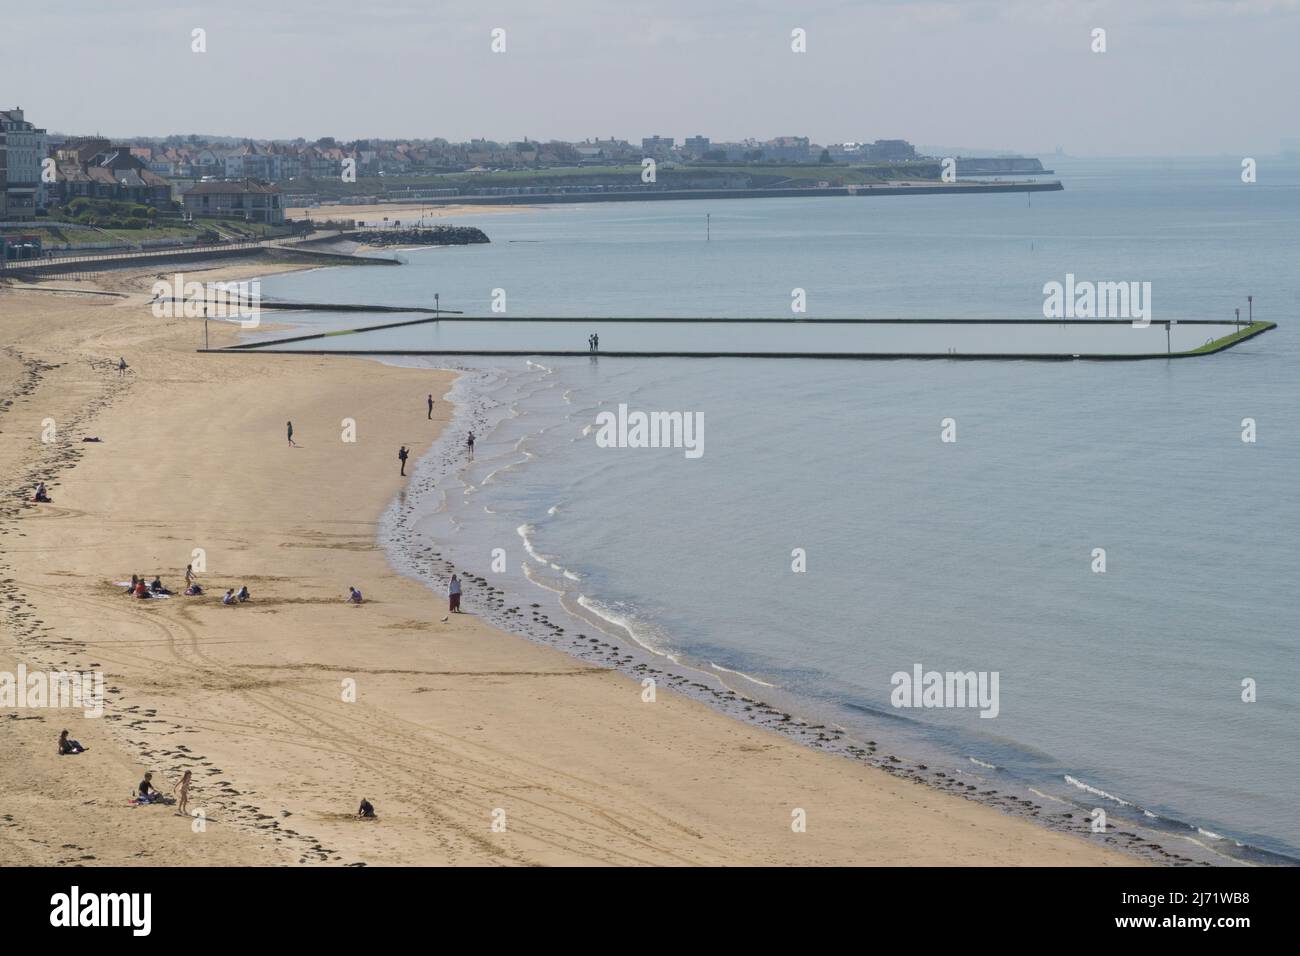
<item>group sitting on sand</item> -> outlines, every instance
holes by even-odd
[[[248,601],[251,595],[246,585],[242,585],[238,592],[233,589],[228,589],[222,600],[223,605],[233,605]]]
[[[129,596],[145,599],[157,596],[169,596],[174,593],[164,586],[158,575],[152,582],[146,583],[144,576],[132,574],[131,581],[124,593]]]
[[[170,596],[175,593],[166,587],[161,581],[159,576],[155,576],[154,581],[146,583],[145,576],[132,574],[130,583],[125,588],[126,595],[142,599],[164,596]],[[242,585],[237,591],[232,588],[227,590],[222,600],[224,605],[233,605],[248,602],[252,596],[246,585]],[[182,593],[187,596],[200,596],[204,594],[204,590],[197,580],[191,566],[187,566],[185,576],[187,585]]]

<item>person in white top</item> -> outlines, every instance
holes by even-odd
[[[461,586],[460,579],[453,573],[448,586],[449,604],[449,610],[460,614]]]

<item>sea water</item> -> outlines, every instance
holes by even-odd
[[[853,734],[933,747],[987,780],[1014,779],[1062,799],[1186,823],[1205,838],[1300,857],[1298,724],[1300,531],[1300,344],[1294,324],[1300,302],[1300,163],[1262,160],[1257,184],[1241,184],[1237,159],[1054,162],[1065,192],[957,197],[784,199],[567,206],[457,219],[486,229],[491,245],[405,251],[403,268],[330,269],[266,279],[266,295],[314,301],[440,305],[488,317],[502,290],[509,315],[770,317],[786,314],[801,289],[811,317],[1041,318],[1045,284],[1065,279],[1151,282],[1152,318],[1234,320],[1233,308],[1280,323],[1278,329],[1215,356],[1174,361],[1093,363],[567,358],[466,358],[455,397],[465,410],[400,504],[407,527],[455,562],[505,587],[516,605],[567,608],[644,649],[714,674],[747,695],[779,694]],[[975,708],[895,708],[892,677],[915,668],[999,674],[999,705],[992,720]],[[597,417],[618,408],[702,415],[705,453],[597,443]],[[415,325],[368,344],[353,336],[346,347],[429,348],[434,329]],[[306,329],[354,326],[393,318],[306,314]],[[464,430],[479,431],[475,462],[464,462]]]

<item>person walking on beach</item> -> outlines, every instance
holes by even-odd
[[[432,412],[434,405],[434,400],[430,392],[427,398],[428,418],[430,421],[432,417]]]
[[[474,434],[471,430],[467,436],[467,441],[468,457],[470,461],[474,461],[474,452],[475,438]]]
[[[293,439],[293,426],[291,421],[286,421],[287,431],[288,446],[296,447],[296,444]]]
[[[192,564],[188,564],[185,570],[185,580],[187,588],[194,584],[196,576],[195,575],[192,568]]]
[[[448,588],[449,602],[449,611],[455,613],[460,613],[461,587],[461,581],[454,572],[450,580]]]
[[[123,377],[128,367],[123,357],[120,356],[118,365],[119,375],[120,378]]]
[[[403,477],[405,474],[405,466],[409,453],[407,448],[404,445],[399,448],[398,456],[400,463],[400,473]]]

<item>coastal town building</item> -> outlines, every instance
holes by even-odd
[[[682,151],[687,157],[697,159],[703,157],[705,153],[710,152],[710,138],[702,135],[695,135],[697,136],[686,137],[683,144]]]
[[[101,138],[84,138],[77,141],[68,141],[57,149],[55,155],[58,170],[57,198],[63,205],[78,197],[134,202],[157,208],[171,206],[173,187],[168,179],[152,171],[136,151],[126,145],[113,145]]]
[[[0,134],[4,135],[6,159],[6,219],[15,221],[34,218],[37,210],[45,207],[48,198],[46,185],[42,180],[42,161],[48,156],[48,136],[45,129],[38,128],[25,118],[22,107],[0,111]]]
[[[273,225],[284,224],[284,210],[281,191],[277,186],[253,179],[245,179],[237,182],[214,181],[197,183],[183,194],[185,212],[197,217],[231,218]]]
[[[641,139],[642,154],[648,157],[665,158],[670,155],[675,145],[674,138],[655,135]]]
[[[7,221],[7,143],[5,133],[0,130],[0,222]]]

